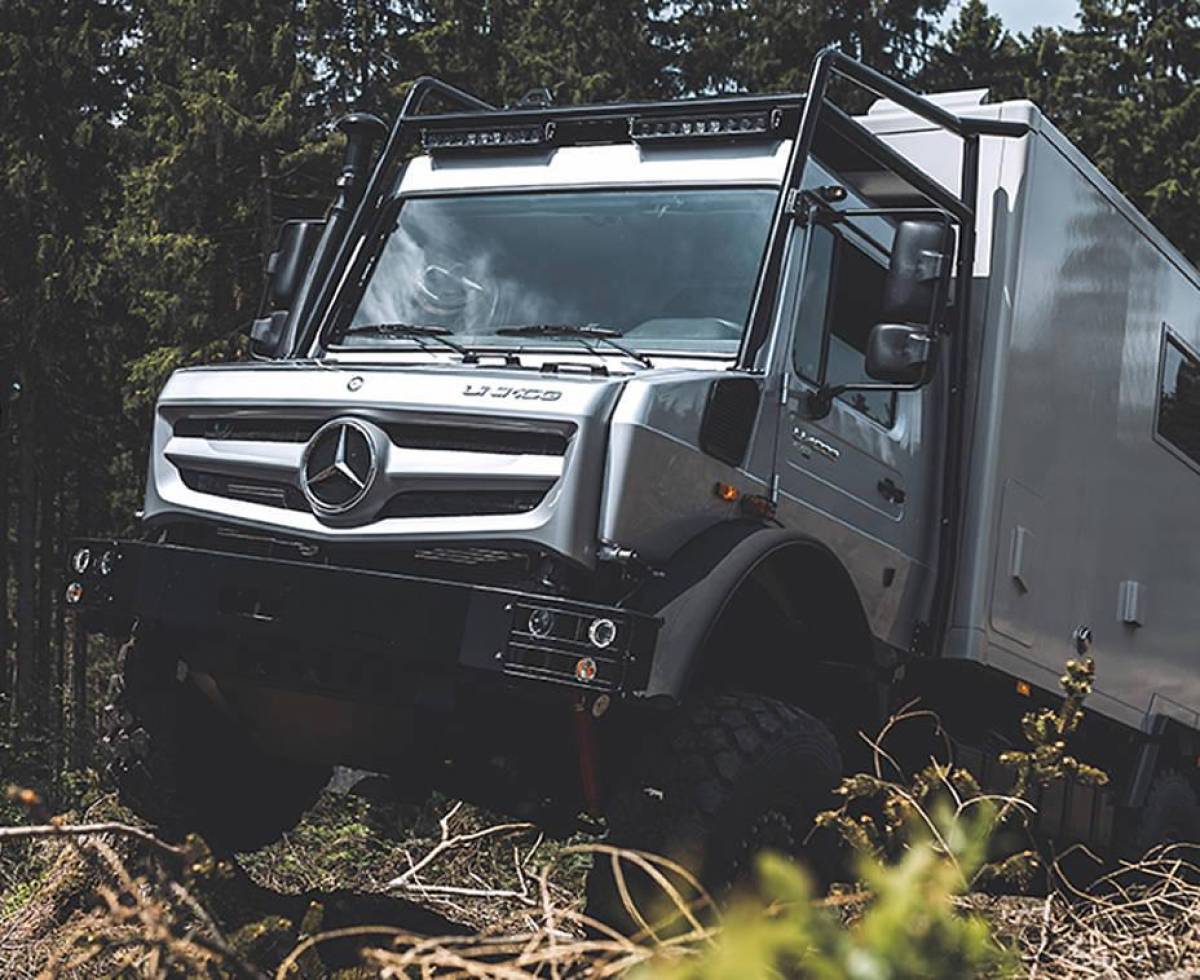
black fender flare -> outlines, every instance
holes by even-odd
[[[737,591],[766,560],[786,549],[807,548],[821,553],[844,571],[844,567],[828,547],[810,535],[749,520],[736,520],[713,525],[684,544],[660,571],[631,597],[630,607],[657,616],[661,621],[651,673],[645,692],[647,698],[681,702],[711,632]]]

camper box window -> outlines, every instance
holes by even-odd
[[[1159,436],[1195,464],[1200,466],[1200,361],[1170,330],[1165,330],[1157,421],[1157,431]]]

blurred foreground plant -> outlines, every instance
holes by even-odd
[[[971,864],[964,864],[946,836],[960,827],[969,835],[982,838],[985,848],[1001,829],[1015,825],[1024,831],[1036,809],[1031,799],[1035,792],[1066,778],[1097,786],[1107,784],[1108,774],[1067,754],[1067,741],[1083,721],[1083,703],[1093,690],[1096,668],[1090,655],[1069,660],[1059,682],[1066,696],[1057,708],[1043,708],[1024,714],[1020,728],[1029,748],[1001,753],[998,761],[1014,770],[1014,781],[1008,794],[986,793],[970,770],[934,758],[905,783],[882,777],[884,761],[895,765],[882,746],[886,737],[898,724],[920,717],[934,717],[929,712],[904,710],[891,719],[873,746],[875,758],[874,772],[845,777],[835,793],[843,799],[840,806],[817,815],[816,826],[834,829],[853,850],[881,861],[901,853],[921,841],[957,869],[965,889],[998,880],[1024,888],[1041,865],[1037,852],[1030,848]]]
[[[1069,660],[1060,682],[1066,696],[1059,706],[1025,713],[1020,727],[1029,748],[1002,753],[999,761],[1015,771],[1009,794],[986,794],[971,771],[934,758],[906,781],[883,778],[884,763],[899,769],[883,744],[899,724],[933,714],[908,708],[892,718],[874,743],[874,772],[845,777],[836,791],[842,805],[817,815],[816,827],[834,829],[857,855],[857,870],[864,889],[852,898],[863,910],[847,924],[833,909],[849,902],[836,896],[819,903],[804,871],[783,859],[767,855],[760,862],[761,896],[733,908],[710,948],[699,955],[665,964],[662,957],[645,965],[642,976],[712,980],[728,976],[876,980],[905,977],[951,978],[1010,975],[1018,966],[1016,951],[995,939],[983,918],[962,911],[960,899],[968,890],[992,880],[1026,885],[1040,862],[1032,848],[989,858],[998,830],[1015,823],[1026,829],[1035,789],[1068,778],[1095,785],[1107,783],[1107,774],[1068,755],[1067,741],[1083,721],[1083,704],[1094,685],[1095,667],[1090,656]]]

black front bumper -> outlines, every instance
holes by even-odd
[[[67,606],[80,612],[83,629],[121,635],[135,623],[169,630],[182,661],[218,674],[242,676],[262,684],[388,701],[413,691],[421,677],[440,678],[459,672],[617,695],[636,695],[647,686],[659,620],[629,610],[533,593],[322,564],[254,557],[165,544],[90,540],[74,542],[68,555]],[[617,629],[613,643],[601,649],[589,637],[589,627],[598,619],[610,619]],[[548,633],[536,637],[530,630],[530,616],[536,609],[550,612]]]

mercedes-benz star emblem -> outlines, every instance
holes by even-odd
[[[314,434],[303,455],[301,489],[314,510],[325,515],[341,514],[356,506],[369,492],[377,474],[376,452],[369,430],[361,423],[353,419],[338,419],[325,424]]]

